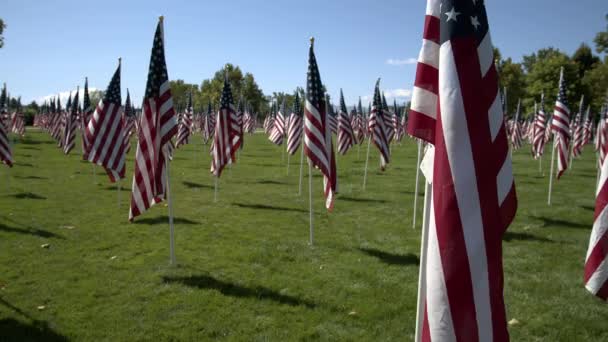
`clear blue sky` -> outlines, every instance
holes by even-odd
[[[8,27],[5,31],[5,47],[0,50],[0,82],[6,82],[12,96],[21,95],[26,102],[82,86],[85,76],[89,77],[91,87],[105,89],[115,68],[119,55],[123,58],[122,85],[124,98],[127,86],[139,104],[145,85],[152,40],[158,15],[165,15],[166,56],[170,78],[198,84],[227,62],[239,65],[244,71],[252,72],[264,92],[281,91],[291,92],[298,86],[303,86],[306,75],[308,39],[313,34],[316,38],[316,53],[322,79],[335,99],[342,86],[349,106],[360,96],[369,96],[372,92],[375,78],[382,77],[382,88],[402,102],[407,99],[415,73],[415,65],[406,62],[417,57],[420,47],[426,0],[362,0],[258,1],[238,0],[216,1],[61,1],[3,0],[1,15]],[[571,54],[583,41],[591,45],[595,33],[606,28],[604,16],[608,11],[608,0],[555,1],[543,0],[494,0],[486,2],[494,44],[500,48],[503,56],[520,60],[522,56],[543,47],[553,46]],[[389,58],[401,63],[390,65]]]

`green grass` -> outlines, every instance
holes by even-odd
[[[200,140],[176,152],[171,171],[174,202],[177,267],[168,267],[169,241],[166,206],[158,205],[131,224],[127,222],[129,189],[121,191],[119,209],[117,190],[99,168],[94,179],[91,165],[79,160],[78,150],[66,158],[47,134],[33,131],[14,145],[15,168],[0,167],[0,194],[0,340],[244,340],[248,341],[323,340],[412,340],[414,335],[420,230],[411,229],[416,153],[414,141],[405,138],[403,146],[393,146],[393,162],[385,173],[377,172],[378,152],[372,149],[367,191],[362,191],[365,145],[338,159],[341,192],[331,215],[324,211],[320,175],[314,177],[315,247],[308,246],[308,197],[306,176],[302,197],[298,197],[299,152],[292,160],[289,177],[279,149],[260,134],[248,137],[237,165],[222,175],[218,202],[213,204],[213,180],[208,171],[210,159]],[[517,217],[504,241],[505,290],[508,318],[520,321],[509,329],[513,341],[608,341],[608,306],[588,294],[582,286],[583,264],[593,217],[595,176],[595,158],[590,144],[582,157],[555,186],[553,208],[546,205],[548,177],[539,175],[538,163],[530,158],[526,148],[513,155],[519,205]],[[129,177],[122,188],[130,188],[134,146],[127,163]]]

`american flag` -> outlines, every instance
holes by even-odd
[[[274,121],[273,112],[272,107],[270,111],[267,115],[264,120],[263,127],[266,134],[270,135],[273,129]]]
[[[125,177],[125,138],[124,121],[122,115],[120,81],[120,73],[121,69],[120,62],[113,76],[103,97],[98,104],[89,122],[85,132],[86,138],[89,142],[88,160],[93,163],[104,167],[112,183]]]
[[[79,92],[78,88],[70,107],[69,104],[66,110],[66,116],[64,132],[65,132],[64,136],[63,151],[67,156],[74,147],[75,143],[76,132],[78,125],[78,114]],[[69,99],[67,103],[70,103]]]
[[[511,139],[511,143],[513,147],[513,149],[517,149],[521,148],[523,141],[522,132],[522,128],[520,123],[521,107],[521,100],[519,100],[518,103],[515,117],[513,121],[512,122]]]
[[[131,103],[129,90],[127,88],[127,95],[125,103],[123,119],[124,125],[124,136],[125,154],[129,153],[131,146],[130,139],[131,135],[135,132],[135,125],[136,121],[135,110]]]
[[[574,125],[573,129],[574,135],[572,150],[573,157],[579,157],[582,153],[584,137],[583,134],[583,127],[584,121],[583,117],[584,105],[584,97],[582,97],[580,102],[579,109],[574,121],[573,125]]]
[[[58,96],[57,98],[55,115],[54,116],[55,118],[51,134],[53,138],[57,141],[60,147],[62,143],[62,136],[64,120],[64,114],[61,106],[60,97]]]
[[[374,98],[374,102],[371,111],[369,121],[369,130],[371,133],[371,138],[374,144],[378,149],[380,153],[380,167],[383,172],[390,160],[390,156],[389,141],[386,133],[389,129],[386,125],[383,113],[383,105],[379,87],[380,80],[379,78],[375,85]]]
[[[570,112],[566,95],[566,86],[564,76],[564,70],[562,66],[560,73],[559,90],[558,95],[554,109],[554,113],[551,125],[551,128],[555,137],[554,148],[557,148],[558,158],[558,170],[557,179],[559,179],[568,167],[568,162],[570,139]]]
[[[367,127],[366,121],[364,116],[361,102],[361,98],[359,98],[358,106],[357,108],[357,112],[356,125],[354,126],[357,142],[361,145],[365,139],[366,135]]]
[[[331,134],[322,83],[314,51],[314,39],[311,39],[311,43],[309,53],[306,96],[304,114],[304,152],[308,159],[310,165],[319,169],[324,177],[324,193],[326,200],[325,205],[327,209],[331,211],[333,209],[335,196],[337,188],[337,172]]]
[[[283,138],[285,134],[285,119],[284,115],[285,111],[285,105],[283,102],[282,108],[276,112],[276,114],[272,123],[272,127],[270,131],[270,135],[269,140],[273,142],[274,144],[278,145],[282,145],[283,141]]]
[[[394,132],[395,139],[397,142],[401,142],[403,135],[403,130],[401,126],[400,113],[400,111],[398,106],[396,102],[396,100],[394,100],[393,109],[393,116],[392,116]]]
[[[8,137],[7,128],[4,123],[3,117],[7,112],[7,101],[8,103],[6,85],[5,83],[2,90],[0,94],[0,161],[11,168],[13,163],[9,139]]]
[[[138,132],[138,143],[135,158],[135,163],[129,219],[131,221],[153,205],[160,202],[166,198],[167,184],[167,150],[171,140],[177,134],[177,125],[165,59],[163,20],[161,16],[156,29],[152,50],[147,83],[142,112],[140,116],[140,128]]]
[[[337,135],[338,143],[338,152],[343,155],[353,146],[355,142],[355,138],[353,130],[350,119],[347,114],[347,110],[342,90],[341,88],[340,93],[340,109],[338,115],[338,131]]]
[[[428,232],[427,261],[424,265],[426,277],[421,279],[422,311],[420,337],[422,341],[508,341],[508,335],[503,294],[502,236],[515,215],[517,205],[507,136],[504,122],[496,69],[484,1],[456,0],[428,0],[423,44],[417,72],[408,132],[418,138],[434,143],[435,147],[430,213]]]
[[[225,76],[222,94],[220,100],[220,107],[217,116],[215,132],[212,148],[212,157],[211,168],[210,170],[213,175],[219,178],[225,166],[231,163],[232,154],[236,148],[232,145],[233,141],[231,133],[231,118],[234,113],[233,98],[230,85],[227,80],[227,76]]]
[[[385,127],[386,134],[389,145],[394,139],[395,137],[395,121],[393,118],[393,114],[388,106],[385,96],[384,92],[382,92],[382,110],[383,120]]]
[[[301,143],[302,138],[303,126],[301,100],[299,96],[298,92],[296,92],[291,115],[290,114],[289,124],[287,132],[287,151],[290,155],[294,155],[298,149]]]
[[[533,146],[533,155],[536,159],[543,155],[545,143],[546,120],[546,116],[544,108],[544,92],[541,96],[540,106],[535,118],[534,123],[534,135],[532,144]]]
[[[598,166],[597,164],[598,169],[601,169],[605,155],[605,152],[607,144],[606,133],[606,113],[608,113],[603,106],[600,112],[600,118],[597,123],[594,141],[595,145],[595,151],[597,152],[598,160]]]
[[[192,89],[189,94],[188,101],[185,112],[181,115],[181,119],[179,123],[177,139],[176,146],[178,148],[183,145],[188,144],[192,128],[192,117],[193,113],[192,94]]]
[[[584,277],[585,288],[594,295],[604,300],[608,300],[608,206],[608,163],[604,163],[601,168],[601,172],[596,194],[596,201],[593,227],[585,260]]]
[[[328,94],[326,94],[326,100],[325,102],[328,107],[328,111],[327,113],[331,132],[335,134],[337,134],[338,125],[338,121],[335,113],[333,105],[331,103],[330,98]]]
[[[245,104],[242,96],[238,104],[237,109],[235,113],[236,125],[233,125],[233,129],[234,141],[233,146],[235,146],[235,150],[233,151],[233,155],[237,149],[244,149],[244,115],[245,111],[244,106]]]
[[[255,119],[252,114],[252,112],[250,108],[248,108],[245,112],[244,114],[243,125],[244,132],[251,134],[253,134],[255,130]]]
[[[589,142],[591,138],[591,130],[592,126],[591,111],[590,106],[588,106],[583,121],[583,146],[589,143]]]
[[[88,79],[89,78],[85,77],[85,82],[83,96],[83,110],[80,116],[81,133],[82,137],[82,142],[83,160],[88,160],[88,147],[89,143],[86,137],[86,128],[88,125],[91,116],[93,112],[93,108],[90,99],[88,88]]]

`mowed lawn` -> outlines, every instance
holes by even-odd
[[[304,340],[403,341],[414,339],[421,219],[416,230],[412,230],[416,145],[410,138],[393,147],[393,159],[386,173],[378,172],[378,151],[372,148],[367,190],[361,191],[367,144],[338,159],[340,190],[333,213],[325,213],[320,175],[314,172],[315,246],[308,246],[308,178],[305,172],[303,194],[298,197],[299,152],[291,160],[289,175],[280,149],[270,143],[262,133],[247,137],[237,164],[221,176],[218,203],[213,203],[213,179],[209,173],[209,151],[197,135],[191,144],[176,151],[171,167],[171,183],[174,202],[177,267],[169,267],[169,234],[166,205],[158,205],[130,224],[127,219],[135,142],[128,159],[126,178],[121,195],[99,167],[95,178],[91,164],[80,161],[80,141],[71,156],[64,156],[48,134],[30,129],[25,138],[14,142],[15,167],[0,169],[0,340],[217,340],[270,341]],[[509,327],[512,341],[608,341],[608,306],[588,294],[583,286],[583,264],[593,218],[596,171],[592,145],[587,145],[583,156],[554,187],[554,206],[546,206],[549,154],[543,161],[544,175],[539,173],[538,162],[530,158],[527,145],[513,155],[519,207],[517,217],[504,238],[505,296],[508,318],[520,322]],[[421,185],[419,211],[423,201]]]

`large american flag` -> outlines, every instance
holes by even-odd
[[[193,104],[192,103],[192,89],[189,94],[188,100],[185,111],[181,116],[181,119],[179,123],[178,130],[176,146],[178,148],[181,146],[189,143],[189,136],[191,135],[192,127]]]
[[[231,158],[236,148],[232,145],[234,141],[231,129],[231,118],[235,111],[233,104],[233,99],[230,84],[225,76],[223,88],[220,101],[220,107],[217,115],[214,139],[212,146],[212,155],[211,168],[210,170],[213,175],[219,178],[225,166],[232,162]]]
[[[292,112],[290,116],[288,128],[287,133],[287,151],[290,155],[294,155],[301,143],[302,137],[303,127],[302,112],[299,94],[296,92],[294,100],[293,108]]]
[[[600,118],[597,125],[596,129],[595,140],[595,150],[597,151],[598,163],[597,168],[601,169],[606,154],[606,150],[608,147],[607,130],[606,119],[608,112],[605,105],[600,112]]]
[[[508,337],[503,293],[502,236],[515,215],[517,204],[508,144],[488,23],[484,0],[427,0],[424,40],[418,67],[408,133],[435,145],[430,214],[428,229],[427,261],[424,266],[426,277],[421,279],[424,317],[420,336],[422,341],[507,341]]]
[[[70,103],[71,105],[66,108],[66,118],[64,132],[63,152],[68,155],[74,147],[75,143],[76,132],[78,125],[78,115],[79,93],[79,89],[77,89],[76,93],[72,102]]]
[[[533,153],[534,158],[538,158],[542,156],[544,151],[545,142],[546,120],[546,116],[544,108],[544,92],[541,96],[540,106],[535,118],[534,123],[534,134],[532,143]]]
[[[562,66],[560,73],[559,88],[558,95],[554,109],[554,113],[551,126],[555,139],[554,146],[557,150],[558,159],[557,163],[558,169],[557,178],[560,178],[568,167],[568,162],[570,139],[570,112],[566,95],[566,86],[564,76],[564,70]]]
[[[342,90],[341,88],[340,93],[340,109],[338,115],[338,128],[337,132],[338,144],[338,152],[343,155],[353,146],[355,142],[355,138],[354,133],[349,116],[347,110]]]
[[[269,140],[273,142],[274,144],[278,145],[282,145],[285,132],[285,116],[284,118],[285,110],[283,103],[282,109],[277,111],[271,126]]]
[[[112,183],[125,177],[125,138],[124,123],[122,114],[120,82],[120,73],[121,69],[120,62],[113,76],[103,97],[98,104],[87,126],[85,133],[87,141],[89,141],[88,154],[88,160],[93,163],[104,167]]]
[[[308,64],[306,97],[304,113],[304,152],[308,159],[310,165],[319,169],[324,177],[324,193],[326,200],[325,204],[327,209],[331,211],[333,208],[335,196],[337,188],[337,172],[328,115],[326,108],[325,98],[323,92],[323,88],[314,51],[314,39],[311,39]]]
[[[167,149],[170,142],[177,132],[177,125],[165,59],[163,21],[161,16],[156,29],[152,50],[147,83],[140,120],[140,128],[138,132],[138,143],[135,158],[135,163],[129,219],[131,221],[153,205],[160,202],[166,198]]]
[[[4,84],[2,91],[0,95],[0,161],[11,168],[13,163],[12,156],[8,135],[8,131],[3,119],[7,112],[7,106],[8,102],[7,95],[6,84]]]
[[[373,107],[372,105],[369,121],[369,130],[371,133],[371,140],[378,149],[380,153],[380,166],[381,170],[384,170],[390,161],[390,156],[389,141],[387,136],[387,132],[389,129],[384,119],[385,118],[382,100],[379,87],[380,79],[378,79],[375,86]]]
[[[604,300],[608,300],[608,163],[604,163],[601,168],[601,172],[596,194],[596,201],[593,228],[591,234],[585,261],[584,276],[584,281],[586,289],[593,294]]]

